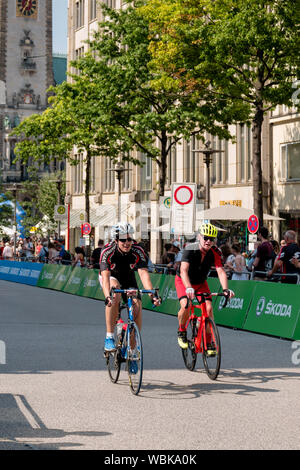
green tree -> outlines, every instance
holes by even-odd
[[[228,99],[245,104],[249,111],[248,118],[252,122],[253,174],[253,186],[254,212],[258,215],[261,225],[263,221],[263,212],[261,140],[263,122],[265,114],[281,103],[292,107],[293,83],[299,75],[299,0],[238,0],[149,0],[143,8],[145,15],[151,20],[152,34],[151,51],[156,68],[163,68],[175,81],[179,72],[182,83],[193,81],[197,82],[205,76],[209,80],[213,93],[221,99]]]
[[[156,162],[159,169],[159,195],[163,195],[166,180],[167,158],[173,146],[183,138],[190,139],[191,135],[203,136],[205,130],[223,138],[229,138],[228,126],[237,116],[241,117],[241,107],[236,106],[229,100],[220,99],[211,93],[206,80],[198,80],[198,86],[194,87],[188,82],[183,90],[178,80],[169,80],[165,73],[151,67],[149,20],[140,12],[139,7],[143,5],[144,1],[134,1],[131,6],[118,11],[103,7],[107,20],[101,23],[99,29],[89,42],[90,52],[73,64],[78,69],[80,77],[86,77],[90,82],[97,95],[98,118],[96,122],[103,133],[102,137],[107,143],[106,155],[121,155],[123,159],[131,159],[136,163],[140,163],[133,155],[132,150],[139,151]]]
[[[4,232],[3,233],[2,227],[9,227],[13,225],[13,218],[14,216],[13,205],[6,202],[10,200],[11,194],[7,193],[1,193],[0,196],[0,235],[2,236]]]

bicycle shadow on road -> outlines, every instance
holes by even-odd
[[[288,380],[292,379],[299,380],[300,373],[287,372],[283,371],[249,371],[245,372],[231,369],[233,370],[223,370],[216,381],[209,381],[204,371],[198,370],[188,374],[194,379],[195,375],[199,381],[190,383],[191,378],[187,379],[187,384],[180,384],[170,381],[152,380],[148,382],[144,382],[140,395],[148,399],[167,400],[173,399],[178,400],[183,400],[199,398],[204,396],[218,394],[230,394],[246,396],[256,395],[259,393],[278,393],[281,391],[276,388],[267,388],[264,386],[258,386],[272,381],[279,380]],[[204,380],[202,381],[201,374]]]
[[[62,439],[69,436],[106,436],[112,434],[108,432],[83,431],[75,432],[67,432],[61,429],[48,429],[43,422],[27,401],[24,395],[0,394],[0,450],[4,450],[8,449],[15,450],[58,450],[64,447],[78,447],[82,445],[81,443],[61,442],[41,442],[45,439]]]

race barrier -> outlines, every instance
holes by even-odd
[[[235,297],[230,300],[224,309],[224,297],[213,297],[213,304],[215,320],[218,325],[270,335],[288,339],[300,340],[300,285],[283,284],[260,281],[248,281],[228,281],[229,286],[235,293]],[[104,300],[104,295],[98,280],[98,270],[58,265],[31,263],[25,263],[9,261],[0,261],[0,279],[24,283],[99,300]],[[176,316],[179,309],[179,305],[174,282],[175,276],[169,275],[150,273],[151,280],[154,287],[158,287],[162,301],[161,306],[154,308],[149,296],[143,296],[143,308]],[[209,278],[208,282],[211,292],[221,292],[221,287],[218,278]],[[141,283],[137,275],[138,286],[142,288]]]
[[[44,265],[36,263],[28,262],[21,262],[6,260],[0,260],[0,279],[9,281],[14,282],[36,286],[42,270],[43,266]]]

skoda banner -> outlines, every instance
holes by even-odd
[[[235,297],[229,300],[229,301],[224,309],[225,297],[218,297],[215,305],[214,306],[214,316],[216,323],[221,325],[238,328],[242,328],[244,324],[246,316],[250,306],[253,293],[253,289],[249,289],[249,281],[229,281],[229,288],[235,292]],[[219,290],[222,292],[222,289]]]
[[[299,286],[284,284],[275,284],[264,282],[257,282],[253,295],[252,302],[243,328],[251,331],[293,339],[296,326],[299,321],[300,301],[300,295],[295,295],[298,288],[299,291]]]

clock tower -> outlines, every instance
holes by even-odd
[[[52,0],[0,0],[0,177],[4,185],[25,180],[27,176],[26,167],[19,162],[14,163],[14,149],[16,142],[9,135],[14,127],[18,125],[22,120],[34,113],[42,112],[47,106],[48,99],[47,89],[54,84],[52,60]]]

